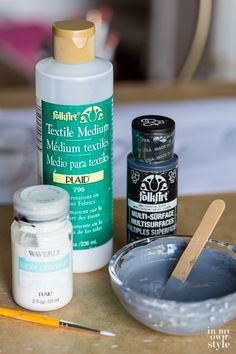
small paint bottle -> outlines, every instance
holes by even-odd
[[[71,300],[73,293],[72,247],[72,226],[69,220],[69,196],[67,192],[61,188],[55,186],[43,185],[37,185],[18,190],[13,196],[15,219],[12,224],[11,229],[12,263],[12,288],[14,301],[19,305],[29,310],[42,311],[54,310],[63,307]]]
[[[167,117],[156,115],[147,115],[135,118],[132,122],[132,141],[133,151],[128,155],[127,162],[127,242],[129,243],[143,238],[174,233],[176,231],[177,197],[178,157],[174,152],[175,121]]]

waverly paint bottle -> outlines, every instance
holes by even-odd
[[[148,115],[135,118],[132,122],[132,139],[133,151],[128,155],[127,164],[127,242],[129,243],[147,237],[169,234],[175,232],[176,228],[177,198],[177,179],[178,159],[177,155],[173,152],[174,146],[175,122],[171,119],[166,117],[155,115]]]
[[[112,253],[113,219],[112,184],[112,133],[113,81],[113,68],[111,62],[95,57],[95,28],[92,22],[84,20],[76,21],[58,21],[53,24],[53,56],[40,61],[36,66],[37,125],[38,145],[39,177],[43,184],[54,184],[67,190],[70,195],[70,219],[73,225],[73,272],[86,272],[98,269],[107,264]]]
[[[72,226],[69,220],[69,195],[64,189],[49,185],[37,185],[17,190],[13,198],[15,219],[12,224],[11,229],[12,271],[12,293],[14,301],[19,305],[30,310],[39,311],[46,311],[58,309],[70,302],[73,294],[72,251]]]

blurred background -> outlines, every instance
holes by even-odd
[[[98,56],[112,61],[114,65],[115,81],[114,138],[114,187],[115,197],[125,197],[125,176],[126,156],[131,150],[131,120],[141,114],[162,114],[174,118],[176,122],[176,151],[180,156],[179,194],[214,193],[236,191],[236,40],[236,0],[103,0],[0,0],[0,203],[10,203],[13,192],[20,187],[37,183],[35,118],[34,75],[35,63],[41,59],[51,55],[51,24],[57,20],[87,18],[95,23],[97,35],[96,51]]]
[[[97,22],[97,31],[106,37],[105,49],[98,52],[98,56],[111,56],[115,64],[115,74],[116,80],[151,80],[157,82],[172,82],[176,80],[202,79],[207,80],[236,80],[236,24],[235,20],[236,12],[236,0],[128,0],[42,0],[38,1],[28,0],[0,0],[0,86],[33,84],[34,76],[34,64],[41,58],[50,55],[50,34],[52,21],[71,18],[87,17]]]

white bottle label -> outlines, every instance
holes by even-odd
[[[16,243],[14,244],[13,253],[13,266],[16,270],[13,274],[13,286],[16,300],[20,298],[19,302],[25,302],[21,305],[29,307],[36,305],[47,308],[48,306],[57,304],[59,306],[72,291],[72,263],[71,246],[69,241],[67,247],[65,244],[51,248],[33,247],[25,247]]]
[[[52,287],[59,287],[65,285],[68,281],[69,264],[70,260],[69,253],[65,254],[64,253],[62,248],[54,248],[48,249],[38,248],[40,249],[18,247],[24,249],[19,251],[18,261],[19,277],[19,282],[20,286],[24,286],[30,288],[37,289]]]

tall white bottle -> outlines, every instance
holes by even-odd
[[[53,57],[41,60],[36,66],[37,123],[39,175],[41,182],[45,184],[54,184],[67,190],[70,195],[70,217],[73,227],[73,272],[89,272],[100,268],[107,264],[112,253],[113,219],[112,186],[112,106],[113,84],[113,68],[111,62],[95,57],[95,28],[93,23],[85,20],[76,21],[60,21],[53,24]]]

